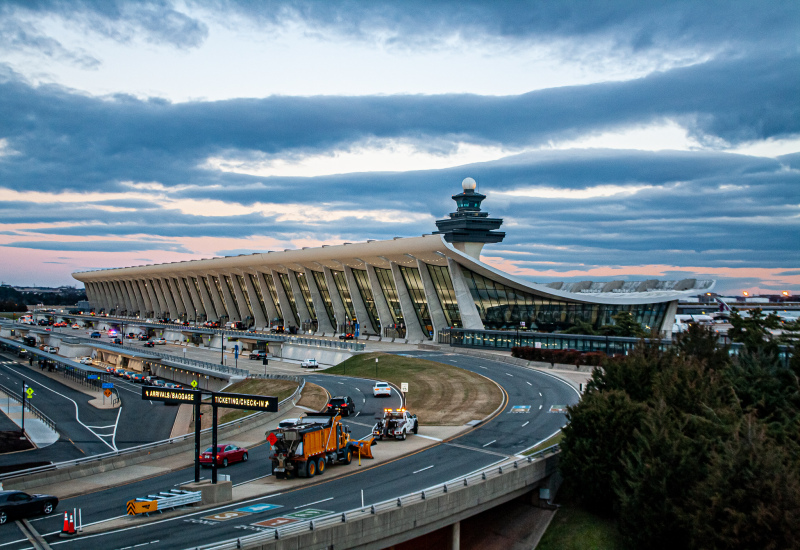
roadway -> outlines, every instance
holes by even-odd
[[[61,528],[61,514],[35,519],[31,523],[54,547],[83,548],[89,545],[106,548],[129,548],[133,546],[152,548],[186,548],[235,538],[262,528],[249,525],[254,522],[299,511],[318,510],[325,514],[338,513],[360,507],[362,489],[366,505],[393,498],[461,477],[519,453],[556,432],[566,421],[564,413],[550,411],[551,407],[575,404],[579,395],[570,385],[549,374],[499,362],[445,353],[415,351],[407,354],[447,363],[476,372],[493,380],[503,387],[508,399],[503,410],[486,422],[460,436],[395,460],[371,466],[365,465],[341,477],[332,478],[320,477],[302,486],[279,493],[189,514],[70,540],[59,540],[56,535]],[[125,501],[179,485],[193,479],[193,468],[185,468],[171,473],[89,494],[67,499],[61,503],[58,510],[82,508],[85,525],[124,515]],[[358,415],[346,420],[357,438],[368,432],[373,422],[372,415],[386,405],[397,406],[398,398],[378,400],[371,396],[372,381],[350,378],[331,377],[317,373],[308,375],[308,379],[326,388],[332,395],[351,395],[356,403]],[[227,468],[235,486],[270,475],[269,446],[261,445],[250,449],[250,461]],[[28,546],[14,526],[1,526],[0,531],[0,548],[23,548]],[[207,516],[252,505],[263,505],[260,510],[225,521],[214,521]],[[403,445],[398,441],[386,441],[374,449],[379,454],[381,445]],[[266,509],[267,503],[277,508]]]
[[[60,373],[52,378],[10,353],[4,352],[0,354],[0,383],[11,389],[21,388],[23,381],[36,391],[31,402],[55,423],[61,439],[52,445],[43,448],[7,455],[0,455],[0,465],[20,464],[24,462],[60,462],[113,451],[169,438],[177,412],[176,407],[165,407],[160,403],[152,403],[141,400],[141,386],[119,379],[112,381],[120,394],[121,406],[113,409],[99,409],[89,404],[93,397],[59,382]]]

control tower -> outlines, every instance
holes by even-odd
[[[463,193],[452,196],[457,205],[457,211],[449,214],[449,218],[435,221],[438,229],[434,234],[443,234],[446,241],[453,244],[455,248],[474,258],[479,259],[484,244],[501,242],[505,236],[504,232],[494,231],[502,226],[503,220],[499,218],[489,218],[487,212],[481,212],[481,203],[487,196],[475,192],[476,182],[473,178],[467,177],[462,182]]]

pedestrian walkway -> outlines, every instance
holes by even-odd
[[[36,417],[31,412],[25,412],[25,432],[30,441],[38,448],[49,446],[56,442],[60,437],[58,433]],[[1,391],[0,392],[0,410],[12,421],[17,425],[21,427],[22,421],[22,404],[14,398]]]

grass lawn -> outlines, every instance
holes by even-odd
[[[531,449],[522,454],[526,456],[537,452],[556,444],[560,443],[563,438],[563,432],[559,431],[558,433],[551,437],[539,443]]]
[[[462,425],[471,420],[481,419],[492,413],[502,403],[503,395],[495,383],[475,373],[449,365],[417,358],[380,353],[368,353],[354,356],[340,364],[325,370],[325,374],[344,375],[386,381],[399,387],[403,381],[408,383],[407,408],[413,413],[418,415],[421,424],[436,425]],[[376,358],[378,359],[376,376]]]
[[[294,392],[299,383],[287,380],[272,379],[245,379],[224,389],[225,393],[236,393],[250,395],[275,396],[280,401],[288,397]],[[242,418],[257,411],[252,411],[235,409],[218,408],[218,423],[221,424]],[[202,423],[203,428],[211,427],[212,423],[212,407],[204,404],[201,408],[203,416]]]
[[[539,550],[582,550],[586,549],[601,550],[623,550],[625,546],[613,520],[599,516],[584,509],[571,498],[565,498],[536,549]],[[561,492],[556,500],[560,500]]]

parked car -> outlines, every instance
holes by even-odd
[[[166,339],[162,338],[157,338],[152,340],[153,343],[159,345],[166,345]]]
[[[354,334],[352,333],[344,333],[339,336],[339,339],[346,340],[351,340],[355,338]]]
[[[80,329],[81,327],[78,323],[74,323],[76,324],[73,324],[71,328],[74,329]]]
[[[388,383],[384,382],[377,382],[373,388],[373,396],[376,397],[384,396],[391,397],[391,387]]]
[[[230,464],[237,462],[246,462],[248,459],[248,450],[232,444],[222,444],[217,446],[217,466],[227,467]],[[213,447],[209,447],[200,455],[199,462],[201,466],[210,467],[213,461]]]
[[[101,333],[96,331],[94,333],[93,331],[90,335],[91,338],[101,338]]]
[[[82,357],[77,361],[80,363],[86,365],[91,365],[93,362],[92,358],[87,356],[88,357]]]
[[[349,416],[355,412],[355,406],[351,397],[347,396],[337,396],[330,399],[326,407],[328,412],[334,412],[343,416]]]
[[[143,347],[154,347],[154,342],[150,341],[146,341],[145,343],[144,341]]]
[[[253,326],[250,326],[247,330],[248,333],[254,333],[256,332],[256,328],[254,324]]]
[[[58,352],[58,348],[51,346],[45,346],[44,350],[45,352],[53,354]]]
[[[57,497],[45,494],[30,494],[19,491],[0,491],[0,524],[5,524],[10,519],[21,519],[41,514],[48,515],[53,513],[57,506],[59,501]]]
[[[231,321],[233,322],[228,322],[225,324],[225,328],[229,330],[244,330],[245,328],[243,323],[238,321]]]
[[[249,353],[249,359],[265,359],[267,356],[266,350],[254,350]]]
[[[301,364],[301,368],[318,368],[318,364],[316,358],[311,358],[313,359],[307,359],[302,361]]]
[[[284,326],[278,325],[276,326],[272,326],[270,329],[270,333],[276,333],[281,334],[285,332]]]

